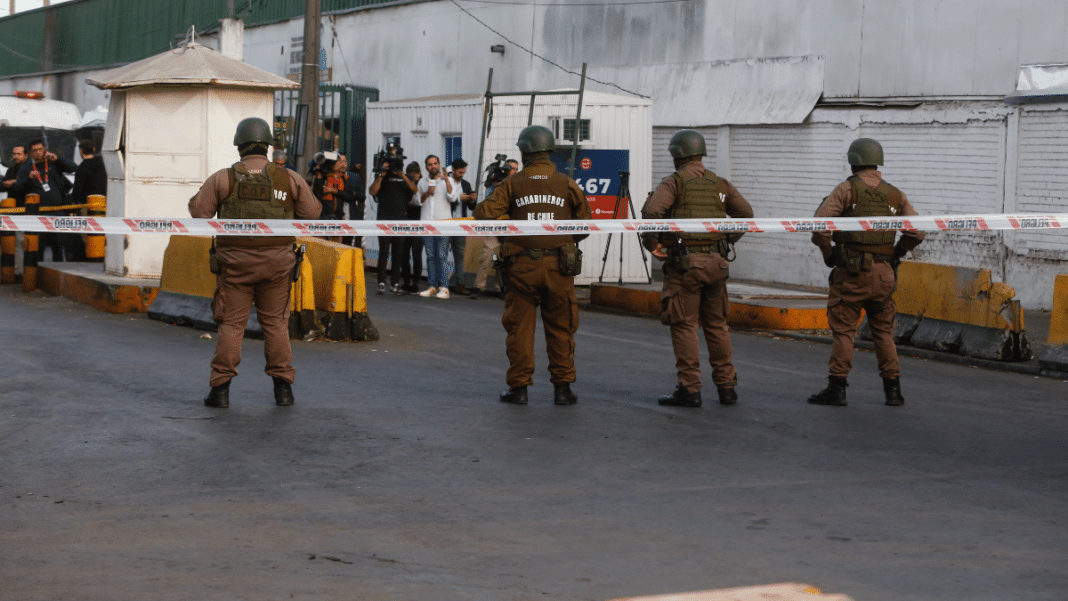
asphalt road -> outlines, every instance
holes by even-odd
[[[258,341],[245,340],[243,372],[234,382],[228,411],[202,406],[214,340],[201,339],[202,332],[133,316],[104,314],[59,298],[26,296],[5,285],[0,292],[0,595],[5,600],[534,600],[586,600],[794,581],[865,601],[940,600],[1064,600],[1068,592],[1068,382],[931,362],[903,359],[905,408],[885,407],[872,354],[858,353],[846,408],[810,407],[803,399],[823,386],[829,346],[735,333],[740,404],[729,408],[707,403],[714,392],[706,369],[706,404],[701,409],[661,408],[653,400],[675,386],[667,329],[654,320],[584,312],[578,337],[578,406],[554,407],[539,337],[539,365],[529,407],[498,403],[506,363],[500,301],[371,296],[369,313],[384,337],[377,343],[294,343],[297,405],[275,408]]]

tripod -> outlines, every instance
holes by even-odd
[[[624,211],[628,206],[631,217],[635,214],[629,187],[629,172],[620,171],[620,184],[615,202],[612,219],[621,219]],[[600,283],[604,282],[604,275],[613,233],[609,233],[602,259],[602,267],[598,281]],[[641,242],[640,234],[636,234],[647,278],[651,280],[651,275],[645,249]],[[624,256],[623,237],[621,233],[619,255],[619,272],[618,283],[623,285],[623,260]],[[623,204],[626,199],[626,206]]]

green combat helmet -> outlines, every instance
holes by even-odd
[[[273,140],[271,127],[264,119],[252,117],[244,119],[237,125],[233,144],[237,146],[256,142],[270,144]]]
[[[516,145],[522,153],[527,154],[542,152],[552,152],[555,148],[554,135],[549,129],[543,126],[530,126],[523,129],[518,138]]]
[[[852,143],[847,152],[847,156],[848,164],[855,166],[876,166],[884,164],[883,149],[879,142],[873,139],[867,138],[859,138]]]
[[[704,156],[707,154],[706,150],[705,139],[700,133],[694,130],[680,130],[674,134],[669,143],[668,150],[672,157],[677,159],[694,156]]]

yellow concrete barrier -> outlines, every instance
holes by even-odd
[[[1068,376],[1068,275],[1061,274],[1055,277],[1049,333],[1046,344],[1039,354],[1038,359],[1040,367],[1046,374],[1061,378]]]
[[[362,249],[316,238],[299,238],[297,242],[306,245],[306,259],[311,265],[314,276],[315,304],[326,338],[333,340],[350,340],[365,341],[378,340],[379,334],[367,315],[367,302]]]
[[[301,262],[299,278],[292,284],[291,295],[291,310],[289,326],[290,337],[296,339],[315,338],[323,335],[322,326],[319,321],[315,304],[315,292],[313,268],[311,262],[306,259]]]
[[[1004,283],[993,281],[989,270],[909,261],[901,263],[898,276],[898,287],[894,295],[898,313],[990,328],[1023,330],[1022,312],[1017,309],[1019,303],[1013,300],[1015,292],[1012,287]]]
[[[1068,275],[1057,275],[1055,279],[1049,334],[1046,342],[1050,345],[1068,345]]]
[[[367,315],[366,295],[363,278],[362,251],[316,238],[300,238],[297,243],[305,245],[306,251],[298,279],[293,285],[291,293],[290,337],[301,339],[323,337],[333,340],[374,340],[379,335]],[[172,236],[165,253],[159,293],[148,312],[149,317],[163,321],[212,330],[216,329],[211,311],[216,279],[209,266],[210,236]],[[262,337],[254,308],[245,331],[248,337]]]
[[[909,261],[901,264],[898,275],[898,287],[893,297],[898,315],[895,327],[895,340],[921,348],[957,353],[973,357],[1004,361],[1030,360],[1030,349],[1026,339],[1023,314],[1019,301],[1014,299],[1015,290],[1005,283],[993,281],[990,270]]]

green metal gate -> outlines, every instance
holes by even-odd
[[[320,105],[319,109],[320,123],[315,149],[341,152],[348,157],[350,165],[365,164],[366,132],[366,103],[377,101],[379,97],[379,89],[361,86],[320,84],[319,89]],[[300,90],[281,90],[275,94],[275,130],[280,141],[287,150],[292,164],[297,164],[297,149],[293,148],[293,128],[300,100]],[[308,161],[311,157],[299,157]]]

